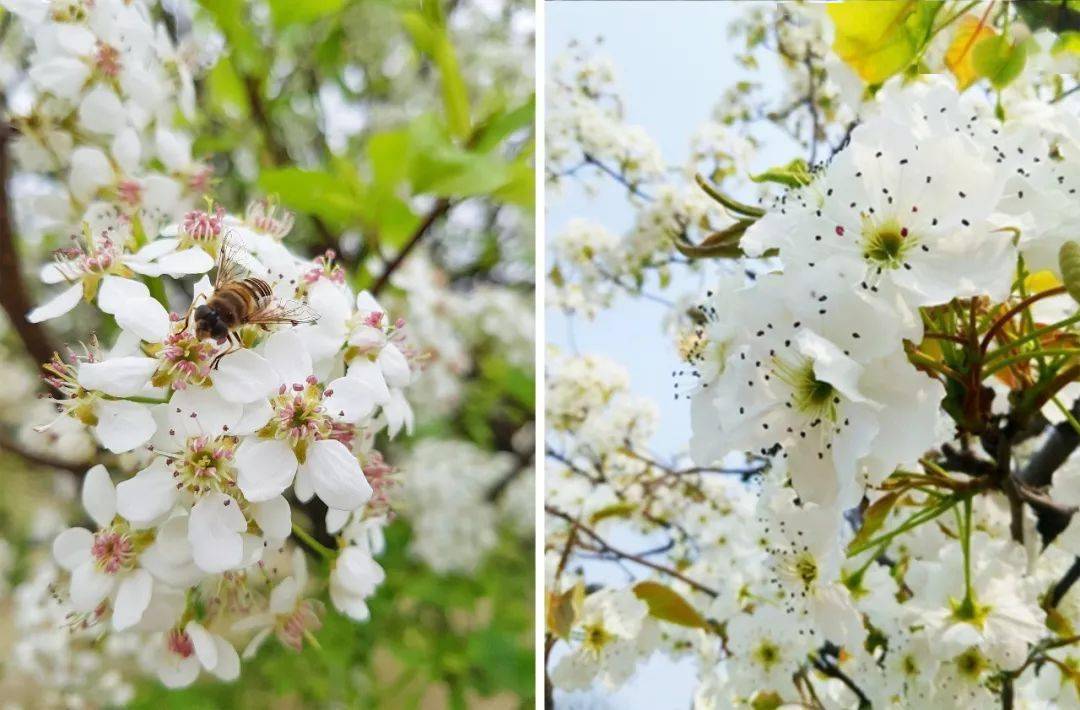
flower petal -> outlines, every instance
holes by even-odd
[[[168,312],[163,305],[152,297],[146,297],[131,300],[115,315],[117,324],[126,331],[132,332],[142,340],[149,342],[161,342],[169,334],[170,326],[170,321]]]
[[[266,397],[276,390],[279,385],[278,375],[265,358],[249,349],[241,349],[222,358],[213,376],[214,387],[226,401],[244,404]]]
[[[345,376],[332,381],[327,386],[324,402],[325,409],[330,416],[348,423],[356,423],[372,414],[381,395],[379,390],[367,381],[356,377]]]
[[[165,459],[158,457],[147,467],[140,471],[132,478],[122,482],[116,487],[117,509],[121,516],[136,525],[142,526],[151,523],[170,511],[177,500],[177,491]]]
[[[54,540],[52,547],[53,556],[59,565],[66,570],[72,571],[90,558],[90,550],[93,543],[93,534],[84,528],[77,527],[65,529]]]
[[[84,479],[81,494],[82,503],[84,508],[90,515],[99,528],[105,528],[111,523],[116,513],[117,504],[115,487],[105,466],[98,464],[91,468],[87,473]]]
[[[291,507],[286,499],[280,495],[265,501],[253,503],[251,509],[253,517],[266,538],[271,541],[272,547],[289,537],[292,528]]]
[[[286,442],[279,440],[261,440],[247,437],[236,450],[235,460],[238,471],[238,486],[248,500],[255,502],[267,501],[279,496],[292,484],[297,468],[297,459],[292,449]]]
[[[150,573],[143,569],[135,569],[119,583],[113,611],[112,623],[115,631],[121,631],[132,627],[138,623],[149,604],[152,592],[153,582]]]
[[[263,352],[267,360],[278,374],[278,384],[290,385],[296,383],[303,383],[312,373],[312,361],[299,336],[292,328],[276,332],[268,338]]]
[[[114,315],[125,309],[130,302],[136,299],[149,297],[149,289],[145,284],[131,279],[106,274],[102,280],[97,296],[97,305],[103,311]]]
[[[175,276],[180,275],[205,273],[213,267],[215,262],[206,251],[199,247],[191,247],[191,248],[165,255],[158,259],[156,263],[162,273]]]
[[[365,478],[358,460],[341,441],[331,439],[315,442],[309,446],[305,462],[300,467],[309,473],[313,487],[316,493],[329,507],[346,510],[354,510],[368,501],[372,495],[372,489]]]
[[[243,404],[227,402],[214,388],[202,388],[191,387],[174,393],[169,403],[169,419],[172,426],[185,437],[203,435],[215,436],[224,433],[231,433],[240,421],[244,411]]]
[[[142,404],[121,400],[114,401],[104,400],[98,402],[95,412],[99,421],[93,428],[94,435],[105,448],[114,453],[122,453],[132,450],[148,441],[155,433],[156,425],[149,408]]]
[[[218,662],[217,647],[214,642],[212,634],[196,621],[192,620],[187,623],[184,630],[192,642],[196,656],[203,667],[208,670],[214,669]]]
[[[160,363],[154,358],[136,356],[111,358],[100,362],[83,362],[78,365],[77,382],[87,390],[97,390],[116,397],[127,397],[137,395],[144,390]]]
[[[217,654],[217,665],[212,669],[212,673],[220,679],[226,682],[231,682],[237,679],[240,673],[240,660],[236,650],[230,643],[220,636],[215,635],[213,639],[216,646]]]
[[[194,561],[203,570],[210,573],[224,572],[240,565],[243,559],[243,539],[240,533],[247,529],[247,523],[235,500],[223,493],[213,492],[206,495],[193,506],[189,519],[188,534]]]
[[[112,590],[114,583],[113,577],[98,570],[94,561],[88,558],[72,572],[70,588],[70,596],[73,609],[77,612],[83,613],[93,611],[108,595]]]
[[[40,306],[30,311],[26,317],[29,322],[36,323],[56,318],[69,312],[77,306],[83,295],[83,288],[82,283],[78,282]]]

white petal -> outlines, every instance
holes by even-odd
[[[157,666],[157,673],[159,678],[164,686],[171,689],[176,689],[189,686],[197,679],[200,669],[200,665],[194,654],[186,658],[181,657],[166,650],[163,650]]]
[[[207,572],[220,573],[236,567],[243,561],[243,540],[240,533],[247,529],[247,523],[235,500],[221,493],[211,492],[198,501],[192,509],[189,521],[188,535],[192,546],[193,559],[200,568]]]
[[[291,576],[284,579],[274,587],[271,593],[269,603],[269,608],[271,612],[277,615],[281,615],[289,613],[294,609],[301,590],[298,582],[296,578]]]
[[[299,336],[292,328],[276,332],[268,338],[264,350],[264,354],[267,360],[278,374],[278,384],[290,385],[296,383],[303,383],[312,373],[312,361]]]
[[[199,247],[194,247],[166,255],[157,260],[157,265],[162,273],[173,275],[200,274],[209,271],[214,265],[214,260],[206,251]]]
[[[237,483],[245,498],[254,502],[267,501],[279,496],[292,484],[297,468],[297,460],[292,448],[285,442],[277,439],[263,440],[248,437],[243,441],[236,451],[235,462],[239,473]]]
[[[77,306],[83,295],[83,286],[79,281],[45,303],[29,312],[26,317],[29,322],[36,323],[56,318],[69,312]]]
[[[72,274],[70,273],[71,269],[65,269],[55,262],[50,262],[41,267],[39,277],[42,282],[48,284],[54,284],[68,281]]]
[[[223,638],[215,635],[214,640],[217,650],[217,665],[211,672],[224,682],[231,682],[237,679],[240,673],[240,660],[236,650],[232,645]]]
[[[124,310],[130,302],[136,299],[150,297],[148,286],[136,280],[106,274],[103,279],[97,295],[97,305],[103,311],[114,315]]]
[[[185,626],[184,631],[191,639],[196,656],[203,667],[210,670],[216,667],[218,660],[217,647],[214,642],[212,634],[196,621],[192,620]]]
[[[127,397],[137,395],[144,390],[159,364],[155,358],[132,356],[126,357],[111,358],[101,362],[84,362],[79,364],[77,376],[78,383],[86,389],[100,391],[116,397]]]
[[[324,405],[327,412],[330,416],[348,423],[356,423],[372,414],[381,395],[378,389],[365,380],[355,377],[345,376],[332,381],[327,386],[327,394],[324,398]]]
[[[387,384],[391,387],[405,387],[410,383],[411,373],[408,362],[404,354],[393,344],[387,344],[380,352],[377,358],[377,362],[384,374]]]
[[[117,509],[122,517],[137,525],[146,525],[156,520],[170,511],[177,500],[177,490],[171,473],[164,458],[157,457],[149,466],[140,471],[132,478],[122,482],[116,487]]]
[[[340,510],[332,508],[328,508],[326,513],[325,520],[326,529],[329,534],[335,534],[341,530],[348,521],[351,515],[351,511]]]
[[[126,115],[123,104],[112,90],[100,85],[85,96],[80,104],[78,112],[80,123],[89,131],[100,133],[113,134],[119,131],[125,124]]]
[[[381,405],[390,401],[390,393],[383,372],[378,365],[365,357],[359,357],[351,362],[348,367],[347,376],[357,379],[363,383],[371,391],[375,394],[377,403]]]
[[[150,242],[139,250],[133,255],[135,259],[142,261],[150,261],[174,252],[177,248],[180,242],[179,238],[159,238]]]
[[[169,403],[169,418],[172,426],[185,437],[189,436],[206,435],[214,436],[232,431],[240,421],[244,411],[244,405],[225,401],[216,389],[191,387],[174,393]]]
[[[84,562],[90,559],[90,550],[93,543],[93,534],[84,528],[68,528],[59,534],[53,542],[52,549],[53,556],[59,565],[66,570],[72,571]]]
[[[391,392],[390,402],[385,405],[383,410],[388,422],[388,435],[392,438],[404,427],[409,434],[413,427],[413,412],[401,389],[396,389]]]
[[[151,296],[129,301],[124,308],[120,309],[115,315],[118,325],[125,330],[133,333],[143,340],[149,342],[162,342],[169,333],[170,327],[169,314],[163,305]]]
[[[339,441],[330,439],[315,442],[309,446],[305,462],[301,466],[310,476],[315,493],[330,507],[346,510],[355,510],[365,503],[371,498],[372,490],[363,473],[359,462],[346,446]]]
[[[110,146],[110,151],[124,173],[129,174],[135,173],[138,169],[141,152],[141,146],[138,134],[132,127],[126,127],[116,134]]]
[[[269,395],[279,387],[278,375],[265,358],[248,349],[241,349],[222,358],[213,376],[214,387],[226,401],[241,403],[253,402]]]
[[[370,612],[363,597],[357,595],[351,594],[346,590],[336,585],[331,585],[330,590],[331,601],[336,609],[356,621],[367,621],[370,617]]]
[[[311,477],[308,471],[309,470],[302,466],[298,468],[293,485],[294,489],[294,493],[300,502],[305,503],[311,499],[314,495],[314,490]]]
[[[31,80],[35,85],[61,98],[71,101],[77,99],[90,70],[88,65],[72,57],[55,57],[47,61],[32,64],[28,73]]]
[[[255,402],[243,404],[243,413],[236,426],[231,429],[232,433],[238,436],[242,436],[254,433],[264,426],[274,414],[273,408],[267,399],[261,399]]]
[[[70,591],[72,606],[76,612],[89,612],[95,609],[110,593],[114,584],[114,578],[98,570],[93,560],[87,559],[72,572]]]
[[[113,453],[121,453],[132,450],[148,441],[154,434],[156,427],[153,417],[148,407],[135,402],[102,400],[98,402],[95,412],[98,418],[98,423],[93,429],[94,434],[101,444]]]
[[[116,513],[116,491],[108,472],[105,466],[98,464],[91,468],[84,478],[81,495],[83,507],[90,515],[99,528],[105,528],[111,523]]]
[[[275,543],[283,541],[290,535],[292,527],[291,512],[291,507],[286,499],[280,495],[266,501],[253,503],[251,507],[253,517],[263,532],[264,536]]]
[[[152,576],[145,569],[136,569],[127,575],[119,584],[115,601],[112,622],[115,630],[120,631],[130,628],[138,623],[149,604],[153,586]]]
[[[112,183],[114,178],[112,168],[105,153],[101,149],[86,147],[81,147],[72,152],[68,184],[72,194],[79,201],[85,203],[93,199],[101,188]]]

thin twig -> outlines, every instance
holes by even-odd
[[[577,530],[583,533],[607,551],[621,558],[629,560],[667,575],[679,580],[696,590],[715,598],[719,595],[717,591],[686,576],[674,569],[661,565],[639,556],[626,552],[614,547],[595,532],[578,521],[568,514],[552,506],[545,506],[545,513],[562,519],[576,526]]]
[[[437,221],[450,210],[451,202],[446,198],[440,198],[428,212],[405,244],[385,268],[370,290],[374,296],[381,292],[388,284],[390,278]]]

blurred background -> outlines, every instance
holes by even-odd
[[[80,423],[65,417],[42,433],[34,429],[56,417],[42,390],[38,367],[49,352],[96,334],[108,343],[117,331],[112,319],[84,306],[44,325],[27,324],[21,315],[46,297],[36,273],[70,237],[70,223],[49,216],[64,187],[64,172],[20,161],[18,140],[41,126],[26,70],[32,44],[22,21],[6,10],[0,18],[0,73],[4,127],[0,153],[0,467],[0,698],[4,707],[266,708],[335,707],[531,707],[533,703],[534,516],[533,5],[529,0],[457,0],[424,4],[401,0],[167,0],[147,3],[148,11],[177,47],[176,63],[194,77],[193,111],[175,120],[191,141],[190,153],[218,201],[239,214],[250,200],[269,196],[297,215],[287,246],[312,258],[333,249],[353,288],[367,288],[398,256],[404,259],[378,297],[391,313],[405,317],[411,343],[426,354],[426,370],[410,394],[417,420],[414,434],[381,447],[398,472],[382,563],[388,578],[370,603],[371,620],[359,624],[331,611],[313,647],[300,654],[269,643],[231,685],[202,681],[184,691],[169,691],[140,674],[129,647],[70,632],[49,590],[58,573],[48,548],[57,532],[86,518],[78,500],[81,475],[96,461],[126,471],[124,456],[102,456]],[[422,244],[408,240],[428,218],[434,222]],[[317,506],[306,511],[317,529],[326,510]]]

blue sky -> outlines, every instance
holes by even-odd
[[[710,118],[714,106],[726,87],[748,76],[733,60],[737,48],[731,45],[726,27],[747,7],[744,3],[648,2],[550,2],[545,5],[547,62],[564,50],[572,39],[589,44],[599,36],[605,39],[600,49],[614,60],[629,122],[643,125],[659,145],[668,164],[681,165],[688,156],[690,138],[699,125]],[[601,313],[593,322],[569,317],[557,310],[547,311],[547,341],[573,352],[606,354],[628,367],[633,392],[652,398],[660,408],[661,424],[652,444],[660,455],[673,455],[685,449],[689,428],[689,411],[682,401],[675,401],[671,371],[679,364],[668,340],[659,331],[666,307],[644,299],[621,298],[615,307]],[[695,683],[693,662],[674,663],[657,653],[629,684],[602,700],[601,693],[556,696],[562,708],[689,708]],[[605,184],[595,196],[589,196],[569,182],[559,196],[549,198],[546,211],[548,237],[558,234],[569,220],[583,216],[601,223],[617,234],[632,225],[633,216],[617,184]],[[791,144],[771,139],[753,162],[756,171],[791,159]],[[598,563],[592,578],[622,584],[626,580],[615,566]],[[778,68],[765,66],[753,78],[768,83],[778,82]],[[670,295],[700,288],[697,276],[689,283],[683,278]]]

